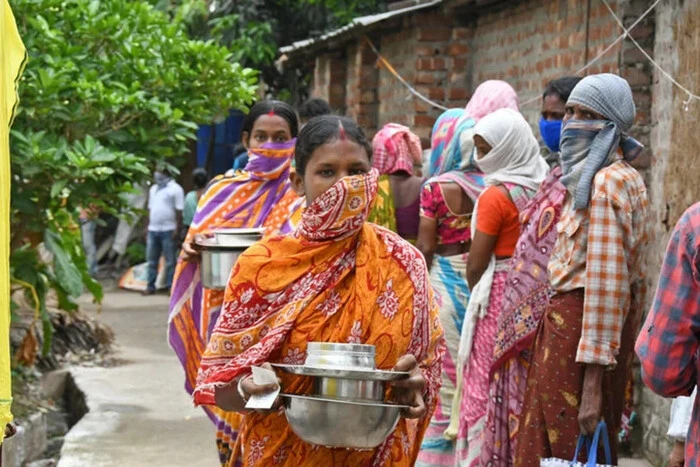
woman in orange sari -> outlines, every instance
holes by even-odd
[[[363,451],[322,447],[305,443],[294,434],[281,410],[271,412],[248,412],[244,415],[235,453],[241,453],[245,465],[329,466],[334,465],[410,466],[414,463],[439,390],[444,339],[438,316],[438,308],[428,281],[426,264],[420,252],[394,233],[365,221],[376,196],[378,175],[371,167],[371,147],[363,133],[352,120],[327,115],[310,121],[301,131],[296,148],[296,174],[292,176],[295,189],[309,203],[293,235],[268,237],[248,249],[237,262],[225,294],[223,309],[201,363],[195,394],[195,404],[215,405],[223,409],[242,411],[249,395],[267,393],[273,388],[255,385],[250,375],[252,366],[268,366],[268,362],[299,364],[305,362],[307,342],[314,341],[371,344],[375,346],[377,368],[411,372],[410,378],[393,384],[393,401],[408,406],[392,434],[376,449]],[[312,391],[310,380],[281,374],[281,386],[286,393],[307,394]]]
[[[249,161],[245,169],[231,176],[217,178],[210,183],[200,200],[192,223],[183,246],[183,253],[177,266],[171,294],[168,336],[169,342],[185,369],[185,389],[192,394],[202,354],[206,346],[213,327],[219,315],[224,295],[223,291],[204,289],[200,283],[199,254],[196,248],[195,237],[207,234],[215,229],[264,227],[269,234],[285,228],[294,206],[300,206],[302,199],[293,191],[289,178],[298,126],[296,113],[289,105],[276,101],[264,101],[253,106],[243,123],[242,139],[249,152]],[[216,442],[222,466],[229,464],[232,448],[235,442],[240,416],[236,413],[222,411],[216,408],[205,408],[207,414],[216,425]]]

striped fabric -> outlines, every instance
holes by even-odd
[[[268,235],[282,228],[292,231],[294,224],[288,220],[301,217],[291,210],[299,211],[303,204],[291,188],[289,177],[294,150],[294,140],[284,144],[268,145],[251,152],[246,170],[231,177],[222,177],[214,180],[200,200],[195,216],[187,237],[187,242],[196,234],[209,232],[216,229],[266,227]],[[200,279],[199,263],[181,260],[177,266],[171,295],[168,334],[169,343],[177,355],[185,370],[185,389],[192,395],[202,355],[221,310],[223,291],[203,289]],[[236,438],[239,416],[231,413],[225,413],[214,408],[204,409],[217,426],[217,441],[222,464],[226,464]]]

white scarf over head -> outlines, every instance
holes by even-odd
[[[510,182],[536,191],[550,169],[541,155],[539,145],[530,126],[520,113],[511,109],[500,109],[481,119],[474,128],[474,134],[483,138],[492,148],[486,155],[476,161],[477,166],[486,174],[485,181],[487,186]]]
[[[530,126],[519,112],[509,109],[500,109],[481,119],[474,128],[474,134],[482,137],[492,148],[486,155],[476,161],[477,166],[486,174],[485,181],[487,186],[509,183],[515,184],[536,192],[548,173],[549,167],[540,153],[539,146]],[[494,274],[497,269],[496,258],[492,255],[489,265],[479,281],[472,290],[462,330],[458,356],[460,367],[468,362],[470,355],[477,321],[485,316],[488,309]],[[478,205],[477,201],[471,221],[472,239],[476,232]],[[502,268],[507,267],[507,262],[498,266]]]

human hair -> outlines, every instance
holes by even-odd
[[[205,188],[208,183],[209,179],[207,172],[204,168],[196,168],[192,173],[192,177],[194,188],[198,190]]]
[[[550,81],[547,85],[543,94],[543,99],[550,95],[554,95],[556,96],[565,103],[567,102],[571,93],[575,87],[583,78],[575,76],[568,76]]]
[[[297,139],[295,151],[295,162],[297,172],[303,176],[314,151],[319,147],[330,142],[338,140],[340,138],[346,138],[354,142],[364,148],[371,164],[372,154],[372,147],[370,142],[365,134],[355,121],[350,118],[328,115],[313,118],[303,127]]]
[[[310,98],[299,106],[299,118],[307,121],[315,117],[333,114],[333,110],[329,104],[324,100],[320,98]]]
[[[276,115],[284,119],[288,123],[292,138],[298,136],[299,127],[299,123],[297,114],[293,107],[284,102],[275,100],[265,100],[257,103],[251,108],[249,113],[244,118],[241,130],[241,136],[243,139],[243,133],[251,134],[255,123],[260,116],[270,114]]]

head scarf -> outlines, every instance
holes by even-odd
[[[199,201],[195,215],[187,237],[188,242],[195,234],[206,233],[216,229],[265,227],[268,233],[273,233],[293,215],[292,208],[301,210],[301,198],[294,193],[289,177],[295,145],[295,140],[279,144],[267,144],[260,148],[249,151],[249,160],[245,171],[239,171],[232,177],[219,177],[213,180]],[[223,291],[204,289],[201,283],[200,263],[180,260],[177,265],[171,293],[168,326],[168,341],[185,369],[185,389],[192,394],[202,354],[221,311]],[[217,440],[221,453],[225,445],[235,440],[238,422],[234,413],[222,411],[215,407],[208,407],[204,409],[217,426]],[[293,227],[290,223],[287,227],[290,232]]]
[[[432,135],[432,149],[428,176],[438,181],[457,183],[472,200],[476,200],[484,187],[483,176],[473,164],[473,142],[471,130],[475,123],[473,119],[467,116],[465,111],[461,109],[451,109],[442,114],[435,123]]]
[[[477,87],[466,107],[466,114],[470,116],[476,122],[487,115],[499,109],[505,108],[515,110],[519,110],[519,100],[516,92],[507,82],[499,80],[487,80]]]
[[[382,128],[375,136],[372,141],[373,153],[372,161],[373,167],[378,170],[380,175],[391,174],[399,172],[405,172],[413,176],[413,166],[421,162],[422,150],[420,138],[410,131],[408,127],[394,123],[389,123]]]
[[[504,183],[513,183],[536,191],[548,173],[548,165],[542,157],[540,152],[538,143],[528,123],[520,113],[511,109],[500,109],[483,118],[475,127],[474,134],[482,137],[492,148],[485,156],[477,160],[477,165],[486,174],[485,181],[486,185],[494,185]]]
[[[561,137],[561,162],[564,175],[561,180],[574,199],[574,208],[579,209],[588,207],[593,180],[598,171],[608,166],[617,160],[617,148],[621,147],[625,160],[632,160],[639,155],[643,147],[640,143],[625,134],[633,125],[636,112],[631,89],[626,80],[611,74],[600,74],[584,78],[574,89],[569,97],[568,104],[577,104],[587,108],[603,116],[607,120],[588,120],[584,121],[570,120],[564,124]]]
[[[428,174],[431,177],[462,168],[466,168],[463,159],[467,159],[467,166],[472,154],[463,154],[461,145],[458,137],[463,131],[473,127],[474,121],[466,116],[465,110],[461,109],[451,109],[444,112],[437,120],[432,128],[430,162]]]

